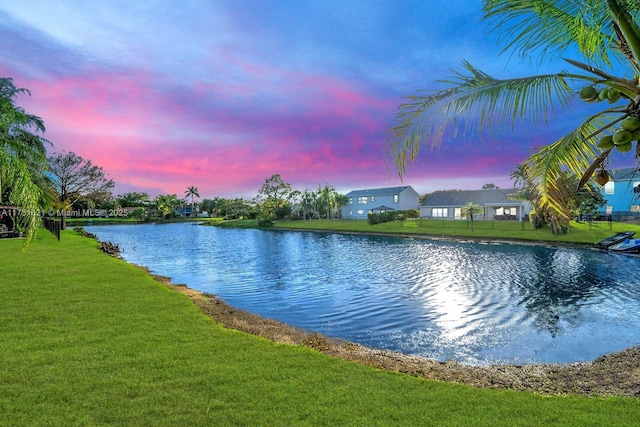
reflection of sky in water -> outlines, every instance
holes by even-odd
[[[126,260],[150,267],[156,273],[172,277],[175,282],[218,295],[233,305],[307,329],[368,345],[443,360],[454,359],[473,364],[496,362],[524,363],[535,362],[566,362],[591,360],[603,354],[640,344],[640,290],[633,273],[640,267],[640,258],[588,250],[453,242],[337,234],[225,229],[184,224],[87,227],[100,238],[120,244]]]

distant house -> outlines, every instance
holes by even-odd
[[[194,217],[196,213],[196,209],[193,209],[192,206],[188,206],[184,207],[176,208],[175,211],[178,216],[182,218],[187,217]]]
[[[606,205],[600,209],[600,214],[610,216],[614,220],[621,220],[636,219],[640,218],[640,170],[637,168],[623,168],[610,172],[610,180],[602,188],[602,194],[606,201]]]
[[[369,213],[379,213],[396,210],[409,210],[413,209],[417,210],[419,206],[419,194],[410,186],[392,187],[371,189],[355,190],[347,193],[348,203],[341,208],[342,219],[367,219]]]
[[[521,220],[527,216],[531,209],[531,204],[527,201],[513,200],[516,189],[492,189],[490,190],[448,191],[437,191],[427,196],[420,206],[420,216],[424,218],[463,219],[462,210],[465,205],[473,203],[484,207],[484,214],[474,215],[474,219],[490,219]]]

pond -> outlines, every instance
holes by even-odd
[[[423,239],[291,231],[219,228],[188,223],[90,226],[84,228],[102,240],[118,244],[126,261],[148,267],[155,274],[171,277],[173,281],[207,293],[215,294],[233,306],[315,332],[373,347],[445,361],[454,360],[473,365],[500,363],[566,363],[592,360],[602,355],[640,344],[640,257],[583,249],[506,244],[487,244]]]

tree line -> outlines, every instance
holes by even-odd
[[[65,227],[66,212],[100,209],[133,208],[126,211],[141,221],[155,217],[170,218],[183,214],[194,216],[199,213],[228,218],[260,218],[266,221],[287,217],[302,218],[331,218],[337,216],[339,208],[346,204],[346,196],[337,193],[332,185],[318,186],[317,190],[295,190],[277,174],[267,178],[252,201],[239,198],[230,199],[217,197],[196,202],[200,197],[197,186],[188,186],[182,198],[175,194],[160,194],[153,198],[143,192],[131,192],[115,196],[111,193],[115,184],[103,168],[73,152],[48,152],[54,145],[43,136],[46,130],[43,119],[29,113],[16,103],[20,95],[31,96],[29,89],[16,87],[12,78],[0,78],[0,206],[20,208],[15,210],[5,209],[1,212],[20,212],[14,216],[2,215],[0,221],[25,234],[27,243],[32,239],[38,226],[42,212],[53,210],[62,213],[62,226]]]
[[[141,220],[148,219],[150,214],[168,219],[177,216],[181,211],[184,215],[184,207],[190,207],[187,216],[203,215],[228,219],[258,219],[269,221],[287,218],[300,219],[325,218],[336,218],[340,216],[340,208],[348,203],[348,198],[336,191],[334,186],[327,184],[323,186],[318,185],[316,190],[307,189],[301,190],[296,190],[292,188],[291,184],[283,180],[280,174],[274,174],[266,179],[253,199],[216,197],[212,198],[205,198],[198,202],[194,200],[200,197],[197,187],[187,187],[184,198],[180,198],[175,194],[159,195],[152,199],[147,193],[131,192],[114,197],[112,203],[113,207],[130,207],[139,208],[132,211],[132,216],[136,217]]]

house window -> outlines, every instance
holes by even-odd
[[[349,211],[349,216],[353,216],[353,211]]]
[[[631,205],[630,207],[630,211],[633,212],[637,213],[640,212],[640,205]]]
[[[398,203],[399,201],[399,195],[395,194],[393,196],[393,203]]]
[[[358,210],[357,211],[357,215],[364,215],[364,210],[360,209]]]
[[[612,206],[606,206],[606,211],[605,211],[607,215],[611,215],[612,213]]]
[[[614,193],[614,189],[615,185],[613,181],[608,181],[604,186],[605,194],[608,194],[613,195]]]
[[[353,197],[350,197],[349,200],[349,204],[353,204]]]
[[[454,213],[454,218],[457,219],[462,219],[462,217],[461,208],[455,208]]]
[[[368,197],[366,196],[360,196],[357,201],[359,205],[360,204],[367,204],[368,202]]]
[[[432,211],[432,217],[447,217],[448,215],[448,208],[433,208]]]
[[[370,202],[375,202],[375,196],[371,196],[370,200],[372,201]]]

